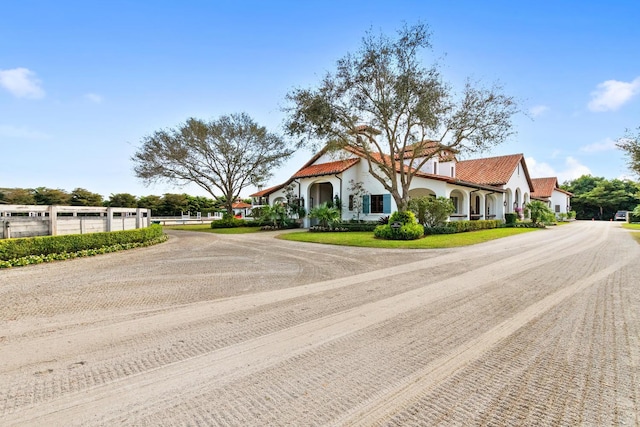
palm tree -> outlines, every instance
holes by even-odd
[[[312,209],[310,209],[308,217],[318,219],[322,227],[329,227],[340,221],[340,212],[337,208],[333,207],[329,207],[327,203],[323,203]]]

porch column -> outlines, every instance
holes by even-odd
[[[478,214],[481,215],[479,219],[488,219],[487,217],[486,204],[486,198],[487,196],[483,194],[482,193],[479,197],[480,205]]]

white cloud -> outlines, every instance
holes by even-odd
[[[532,117],[537,117],[549,110],[549,107],[545,105],[537,105],[535,106],[530,108],[529,111]]]
[[[556,172],[549,164],[545,163],[539,163],[532,157],[530,157],[525,159],[529,173],[532,178],[543,177],[547,177],[556,176]]]
[[[103,98],[101,95],[93,93],[88,93],[84,95],[85,99],[86,99],[94,103],[98,104],[102,103],[103,99]]]
[[[609,151],[617,149],[616,145],[616,141],[610,138],[606,138],[605,140],[587,145],[580,148],[580,151],[591,153]]]
[[[9,125],[0,125],[0,137],[23,139],[49,139],[50,137],[48,134],[37,131],[32,130],[22,127],[17,127]]]
[[[36,74],[31,70],[24,68],[14,68],[16,69],[0,70],[0,86],[4,88],[18,98],[27,98],[36,99],[45,97],[45,93],[41,86],[41,81],[36,78]]]
[[[625,82],[614,80],[608,80],[602,83],[598,84],[597,89],[591,93],[592,98],[588,105],[589,110],[596,112],[607,111],[612,111],[616,110],[629,101],[640,92],[640,77],[638,77],[630,82]]]
[[[552,166],[547,163],[539,163],[533,157],[526,158],[526,161],[530,176],[533,178],[550,177],[554,176],[558,178],[559,183],[578,178],[583,175],[591,174],[591,170],[587,166],[580,164],[578,160],[570,156],[565,159],[564,165],[562,170],[556,171]]]

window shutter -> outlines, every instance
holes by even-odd
[[[391,212],[391,195],[389,194],[383,194],[383,213],[388,214],[392,213]]]
[[[362,210],[364,214],[369,214],[370,212],[370,196],[368,195],[363,195],[363,203]]]

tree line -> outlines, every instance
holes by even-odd
[[[631,180],[609,179],[602,177],[594,177],[590,175],[584,175],[574,180],[567,181],[561,185],[561,188],[572,193],[571,203],[571,207],[576,213],[576,219],[586,219],[607,220],[612,219],[616,212],[620,210],[633,211],[636,207],[640,205],[640,184]]]
[[[226,201],[224,197],[210,198],[185,194],[166,193],[162,196],[152,195],[137,197],[128,193],[121,193],[111,194],[108,199],[104,199],[102,195],[94,193],[82,188],[77,188],[70,192],[60,189],[55,189],[44,187],[39,187],[34,189],[17,188],[9,189],[0,189],[0,204],[41,205],[88,206],[122,207],[131,208],[142,208],[151,209],[153,216],[174,216],[179,215],[183,212],[200,212],[204,214],[225,210]]]

